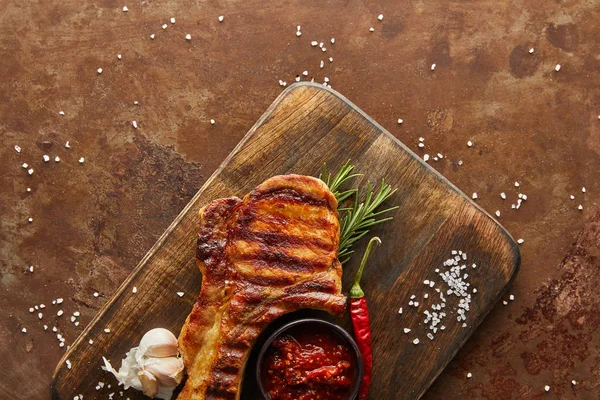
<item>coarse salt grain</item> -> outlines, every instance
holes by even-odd
[[[213,119],[211,119],[210,122],[211,125],[214,125],[215,124],[215,120]]]
[[[65,115],[64,111],[60,110],[62,111],[57,112],[60,114],[58,115],[64,116]]]
[[[104,331],[106,333],[110,333],[110,329],[109,328],[105,328]]]
[[[94,343],[92,339],[89,339],[88,342],[91,346],[93,343]]]
[[[507,301],[506,301],[504,301],[502,302],[505,307],[508,303]]]
[[[168,25],[165,23],[166,24],[162,24],[162,26],[161,26],[163,30],[167,29]]]
[[[436,67],[436,65],[434,62],[431,66],[431,71],[434,71]]]
[[[133,120],[132,123],[133,128],[136,129],[138,128],[138,125],[136,120]]]
[[[76,311],[72,314],[76,317],[79,317],[80,316],[80,312],[78,311]]]
[[[173,24],[175,24],[176,20],[175,17],[171,17],[170,19],[170,23]]]
[[[400,307],[398,313],[401,314],[403,313],[403,309],[404,308]]]
[[[320,68],[322,69],[324,66],[324,62],[322,59],[320,62]]]
[[[333,62],[333,57],[329,57],[329,61],[332,62]]]
[[[80,164],[83,164],[85,160],[84,157],[82,157],[78,160]]]
[[[28,220],[29,223],[32,223],[33,222],[33,218],[29,217]],[[31,270],[33,268],[30,268],[30,272]]]
[[[426,163],[430,158],[429,154],[425,154],[423,157],[423,159]]]
[[[17,153],[20,153],[21,151],[22,150],[20,146],[16,145],[15,144],[14,148]]]
[[[117,59],[120,60],[122,59],[122,55],[120,54],[121,53],[117,54]]]
[[[517,181],[515,181],[514,184],[515,187],[519,187],[520,185],[521,184]]]
[[[330,42],[332,43],[330,44],[335,44],[335,40],[336,42],[335,38],[331,38]]]
[[[472,378],[472,373],[470,372],[468,372],[466,376],[467,376],[468,379]]]
[[[501,213],[499,210],[496,210],[495,215],[498,217],[500,217]]]
[[[224,20],[224,16],[222,15],[218,17],[218,21],[221,22],[225,21]]]
[[[59,161],[60,163],[60,157],[59,156],[55,156],[55,157],[54,161],[58,163]]]
[[[571,382],[574,387],[577,383],[577,381],[576,380],[572,380]]]
[[[71,369],[72,366],[70,361],[67,359],[65,362],[67,366],[68,369]]]
[[[520,238],[517,240],[518,245],[519,244],[520,244],[524,243],[524,239]]]
[[[419,340],[420,339],[416,338],[413,340],[413,344],[418,345],[419,344]]]
[[[403,119],[399,119],[397,120],[398,124],[402,124],[403,123]]]
[[[132,291],[134,294],[137,293],[137,287],[134,286],[132,290]]]
[[[43,312],[42,314],[41,312],[37,314],[39,320],[40,318],[40,321],[43,317]]]
[[[184,296],[184,292],[177,292],[177,294],[179,297],[183,297]]]
[[[410,330],[412,329],[407,328],[404,328],[404,333],[406,334],[412,331]]]
[[[69,149],[70,148],[70,144],[69,141],[66,141],[65,146],[65,148]]]
[[[93,296],[97,298],[99,295],[99,293],[98,292],[94,292],[93,295]]]
[[[472,147],[473,145],[472,141],[468,141],[467,144],[468,147]]]
[[[127,6],[123,6],[122,10],[123,12],[127,12],[128,11],[128,7]]]
[[[475,191],[472,195],[472,199],[477,199],[478,197],[477,193]]]
[[[533,54],[534,52],[534,48],[530,48],[529,51],[530,54]]]
[[[555,67],[555,71],[557,72],[560,71],[561,67],[560,63],[559,65],[558,63]]]
[[[28,332],[26,331],[28,330],[24,327],[20,330],[24,333]]]
[[[98,68],[97,71],[98,74],[100,74],[104,71],[103,70],[102,68]]]
[[[43,155],[43,158],[44,162],[48,162],[50,159],[51,158],[47,155]]]
[[[551,387],[548,385],[547,384],[544,388],[545,391],[548,392],[550,391]]]
[[[384,16],[385,15],[382,14],[378,15],[377,19],[380,21],[382,21],[384,17]]]
[[[506,199],[506,195],[505,192],[501,192],[500,195],[500,196],[502,199]]]
[[[58,316],[62,316],[64,312],[62,311],[64,310],[59,310],[56,315]]]
[[[578,210],[583,210],[583,206],[581,204],[578,206]]]
[[[31,192],[31,188],[28,187],[26,190],[27,192]]]
[[[369,30],[370,32],[374,32],[375,29],[372,27],[370,27]]]
[[[515,297],[515,296],[511,294],[510,296],[509,294],[509,299],[510,301],[514,301]]]
[[[192,39],[191,33],[190,35],[189,33],[185,35],[185,39],[189,41],[190,40]]]
[[[584,193],[586,193],[586,188],[584,187],[582,187],[581,191]]]
[[[311,41],[311,46],[314,47],[318,46],[319,42],[318,44],[318,41]]]
[[[153,34],[150,35],[150,39],[153,40],[154,40],[155,36],[154,32]]]

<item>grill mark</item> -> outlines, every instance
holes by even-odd
[[[300,193],[293,189],[289,188],[276,188],[272,190],[262,191],[255,191],[250,194],[250,202],[266,199],[272,199],[279,202],[293,202],[326,207],[329,208],[329,203],[327,199],[323,197],[316,197],[307,193]]]
[[[247,261],[259,268],[277,268],[285,271],[298,272],[308,272],[324,270],[330,266],[329,260],[326,260],[321,257],[317,257],[309,259],[303,259],[289,255],[281,251],[275,250],[271,250],[270,252],[258,251],[260,252],[249,253],[244,255],[238,254],[237,260]]]
[[[298,247],[302,246],[318,248],[327,251],[333,250],[334,246],[331,241],[322,239],[321,237],[302,237],[289,235],[281,232],[239,230],[235,238],[250,242],[257,242],[267,246],[277,246],[287,248]]]
[[[337,288],[336,283],[330,280],[325,281],[317,281],[315,282],[311,281],[307,281],[300,284],[285,288],[284,291],[287,294],[299,294],[319,292],[326,293],[335,293]]]

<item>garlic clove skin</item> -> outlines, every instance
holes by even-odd
[[[148,357],[167,357],[176,356],[178,353],[178,347],[177,339],[173,333],[166,329],[162,328],[156,328],[147,332],[140,341],[139,350],[140,355]]]
[[[154,375],[149,372],[144,370],[138,376],[142,386],[143,393],[147,396],[152,398],[158,394],[159,390],[159,385],[158,381]]]
[[[152,357],[144,361],[144,370],[154,375],[160,384],[162,386],[170,388],[175,387],[182,381],[184,367],[182,359],[177,357],[168,357],[156,358]]]

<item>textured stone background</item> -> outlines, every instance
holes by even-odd
[[[600,290],[600,208],[598,204],[600,160],[600,4],[599,0],[533,1],[319,1],[141,1],[121,3],[111,0],[3,1],[0,10],[0,310],[0,399],[47,399],[52,370],[63,353],[54,334],[43,332],[42,325],[57,326],[70,344],[206,179],[212,173],[281,90],[279,78],[291,84],[304,69],[320,83],[327,75],[332,85],[419,154],[443,152],[443,160],[430,163],[466,193],[478,192],[478,203],[491,213],[501,210],[501,221],[516,238],[524,238],[522,268],[509,292],[517,298],[506,306],[499,304],[426,395],[428,399],[596,398],[600,388]],[[510,207],[519,191],[529,198],[517,212]],[[41,321],[27,309],[42,302],[47,306]],[[327,52],[311,47],[310,40],[326,41]],[[78,328],[68,320],[75,310],[81,311]],[[42,154],[61,157],[60,163],[42,161]],[[26,161],[36,170],[31,177],[20,165]],[[178,21],[163,31],[160,27],[173,15]],[[66,299],[60,307],[50,304],[57,296]],[[418,137],[425,137],[426,149],[417,148]],[[296,25],[302,25],[302,37],[295,37]],[[54,316],[61,307],[66,314]]]

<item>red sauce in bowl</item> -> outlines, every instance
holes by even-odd
[[[263,360],[262,377],[263,384],[272,400],[347,400],[349,396],[356,373],[355,358],[349,345],[342,337],[325,329],[298,327],[286,331],[272,342],[266,352]]]

